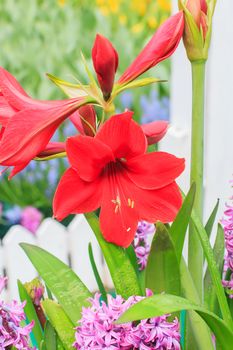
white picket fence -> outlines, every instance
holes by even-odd
[[[88,223],[83,215],[77,215],[70,224],[66,227],[51,218],[46,218],[40,226],[35,235],[31,233],[26,229],[19,225],[12,226],[3,239],[0,254],[0,275],[6,274],[8,277],[8,284],[7,289],[3,295],[5,300],[18,299],[17,278],[24,282],[32,280],[37,274],[31,263],[19,245],[19,243],[23,242],[37,245],[53,254],[67,264],[69,264],[84,283],[91,291],[97,290],[97,285],[92,270],[88,255],[88,245],[91,241],[96,264],[101,277],[107,288],[112,288],[112,281],[106,266],[96,239]]]

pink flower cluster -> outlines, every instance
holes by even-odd
[[[226,250],[224,271],[225,270],[226,271],[229,269],[233,272],[233,196],[230,200],[230,202],[226,204],[226,211],[225,209],[223,220],[222,218],[221,223],[224,229],[225,241]],[[229,280],[224,280],[223,283],[224,287],[228,288],[229,290],[233,290],[233,274],[232,272]],[[233,298],[233,294],[230,294],[230,298]],[[230,182],[233,184],[233,181]]]
[[[73,346],[77,349],[82,350],[86,350],[90,349],[95,350],[115,350],[119,349],[124,350],[180,350],[180,340],[179,323],[177,319],[172,322],[167,321],[168,314],[159,317],[143,320],[138,323],[131,322],[119,325],[113,323],[123,313],[130,307],[144,298],[137,296],[131,296],[128,300],[124,300],[121,296],[117,295],[115,298],[108,294],[108,304],[102,301],[100,293],[96,293],[94,297],[90,299],[91,307],[83,308],[82,317],[76,330],[76,340]]]
[[[25,320],[26,318],[24,311],[25,302],[23,303],[18,303],[17,301],[13,301],[9,303],[6,303],[2,300],[0,300],[0,350],[9,349],[13,346],[17,349],[24,350],[28,350],[32,348],[29,345],[29,335],[35,323],[32,322],[26,326],[22,326],[21,322]],[[6,285],[7,278],[0,278],[0,293]]]
[[[148,257],[150,251],[149,236],[155,233],[155,228],[154,224],[149,223],[145,221],[139,221],[138,226],[133,243],[133,244],[138,262],[139,268],[140,270],[144,270],[147,264]]]

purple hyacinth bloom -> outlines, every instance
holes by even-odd
[[[29,335],[34,325],[34,321],[25,326],[22,326],[22,321],[26,321],[26,317],[24,311],[25,302],[23,303],[18,303],[17,301],[13,301],[9,303],[6,303],[2,300],[0,300],[0,350],[11,348],[13,345],[16,349],[25,350],[32,349],[29,345]],[[0,284],[3,288],[6,284],[6,278],[0,277]]]
[[[138,226],[133,243],[133,247],[134,247],[137,259],[138,260],[139,270],[144,270],[146,266],[150,250],[149,237],[151,235],[155,233],[155,228],[154,224],[149,223],[145,221],[138,222]]]
[[[33,233],[35,233],[39,226],[43,217],[41,212],[37,209],[33,207],[29,206],[25,208],[24,208],[22,212],[20,224],[23,226]]]
[[[224,262],[224,269],[225,273],[228,269],[232,272],[230,276],[229,281],[223,281],[223,286],[227,288],[232,291],[233,291],[233,198],[231,198],[229,202],[229,203],[226,204],[226,209],[224,212],[224,216],[222,220],[221,221],[224,231],[226,252]],[[233,294],[230,294],[230,298],[233,298]]]
[[[76,330],[75,336],[76,340],[73,345],[76,349],[85,350],[91,349],[94,350],[114,350],[118,349],[125,350],[163,350],[167,349],[174,350],[180,350],[180,341],[179,323],[176,318],[171,322],[166,321],[169,315],[143,320],[138,323],[130,322],[124,324],[118,325],[114,323],[119,317],[124,312],[133,305],[145,297],[133,296],[126,300],[118,295],[115,298],[108,294],[108,304],[101,301],[101,295],[97,292],[93,298],[89,299],[91,306],[82,308],[82,317]],[[151,291],[147,295],[151,295]]]

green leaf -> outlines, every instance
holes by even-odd
[[[139,273],[139,270],[138,263],[134,247],[133,248],[132,244],[127,248],[125,249],[127,250],[125,250],[131,262],[131,263],[135,270],[138,276]]]
[[[48,252],[43,249],[36,246],[24,243],[20,243],[21,246],[44,281],[50,290],[57,299],[73,323],[76,324],[77,320],[80,319],[82,307],[89,304],[87,300],[91,295],[89,291],[76,274],[65,264],[57,258]]]
[[[218,305],[216,293],[213,284],[209,269],[208,266],[207,268],[204,280],[204,289],[205,293],[204,295],[205,299],[205,303],[212,312],[218,313],[219,310]],[[215,261],[217,265],[220,275],[222,275],[223,263],[224,257],[225,245],[224,232],[222,226],[218,223],[218,228],[214,246],[213,250]]]
[[[57,337],[55,329],[53,327],[49,321],[47,321],[45,327],[45,333],[44,337],[45,341],[45,345],[47,349],[48,350],[57,350]]]
[[[187,318],[188,323],[191,328],[194,339],[196,349],[201,350],[206,350],[206,349],[210,350],[214,349],[210,331],[208,327],[202,318],[200,318],[198,314],[193,311],[189,311]],[[180,264],[181,292],[181,295],[187,299],[197,304],[200,304],[200,299],[192,278],[185,261],[182,256]]]
[[[219,199],[218,199],[216,204],[207,222],[205,226],[206,234],[207,232],[208,237],[210,237],[213,227],[215,221],[216,215],[218,211],[219,203]]]
[[[174,245],[167,229],[162,223],[158,222],[156,225],[156,232],[153,239],[150,252],[146,269],[146,288],[150,289],[155,293],[160,293],[165,292],[171,294],[180,295],[180,275],[179,266]]]
[[[98,220],[95,214],[84,214],[95,235],[98,241],[107,264],[115,287],[117,293],[121,295],[125,299],[133,295],[142,295],[140,284],[138,280],[137,275],[125,250],[122,248],[111,243],[106,242],[101,233]]]
[[[205,257],[207,261],[210,274],[213,283],[213,287],[215,290],[218,300],[222,316],[226,323],[231,327],[233,327],[233,322],[229,308],[223,286],[222,287],[221,276],[219,272],[217,264],[214,257],[214,253],[209,241],[209,239],[203,226],[198,216],[197,216],[193,210],[191,217],[192,223],[197,233],[203,249]]]
[[[126,323],[132,321],[144,319],[161,316],[165,314],[177,312],[183,310],[192,310],[198,313],[208,325],[211,328],[223,350],[231,350],[233,342],[233,332],[230,330],[225,322],[214,314],[203,307],[188,300],[177,296],[163,294],[165,295],[155,295],[151,297],[147,298],[136,304],[129,309],[118,319],[117,323]]]
[[[51,299],[47,299],[42,302],[42,306],[50,322],[56,331],[63,345],[66,350],[73,350],[73,348],[72,344],[74,343],[75,339],[75,332],[73,323],[70,320],[67,316],[62,307],[54,301],[50,300]]]
[[[100,276],[94,259],[92,247],[91,243],[89,243],[88,248],[89,257],[92,267],[93,272],[98,286],[100,292],[103,300],[107,303],[107,294]]]
[[[34,320],[35,323],[32,332],[36,342],[38,349],[43,337],[43,333],[40,322],[31,299],[27,292],[27,291],[24,286],[21,282],[20,280],[17,281],[20,299],[22,302],[26,300],[26,304],[24,308],[28,323],[29,323]]]
[[[193,183],[187,195],[184,200],[183,204],[177,215],[175,220],[172,224],[170,230],[170,234],[174,243],[176,253],[178,261],[179,262],[180,262],[182,254],[185,237],[191,214],[194,202],[195,197],[196,187],[195,183]]]

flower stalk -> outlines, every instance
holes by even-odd
[[[192,63],[192,130],[191,153],[191,162],[190,181],[191,183],[196,182],[196,196],[194,204],[194,209],[200,218],[202,219],[203,213],[203,172],[204,150],[204,98],[205,94],[204,90],[205,80],[205,60],[201,61],[193,61]],[[199,295],[201,301],[203,298],[203,253],[200,241],[192,225],[190,225],[189,240],[189,251],[188,258],[189,268]]]

